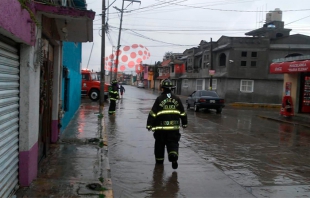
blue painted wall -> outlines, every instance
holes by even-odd
[[[71,120],[73,116],[74,116],[80,105],[81,101],[81,78],[80,65],[82,61],[82,44],[80,43],[64,42],[63,45],[63,67],[67,67],[69,69],[69,73],[68,77],[69,81],[68,88],[69,86],[68,93],[68,101],[67,106],[68,110],[66,111],[65,112],[64,116],[61,122],[62,126],[61,130],[60,128],[61,133],[62,133]],[[62,99],[63,103],[62,105],[62,109],[64,109],[64,101],[65,83],[65,79],[63,75],[62,84]]]

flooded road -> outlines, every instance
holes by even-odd
[[[107,116],[108,103],[105,107],[105,116],[106,128],[109,138],[109,156],[114,197],[310,197],[310,159],[309,155],[310,135],[310,129],[260,118],[258,115],[273,115],[279,112],[273,110],[224,107],[222,114],[217,114],[213,111],[207,112],[194,112],[191,108],[188,112],[189,127],[181,131],[179,167],[176,171],[171,166],[166,157],[163,167],[155,166],[154,151],[154,141],[153,134],[145,129],[147,116],[158,94],[151,91],[127,85],[123,99],[118,102],[115,116]]]

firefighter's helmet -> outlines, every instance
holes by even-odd
[[[161,83],[161,88],[165,88],[170,89],[174,88],[174,86],[170,80],[171,79],[164,79]]]
[[[113,84],[117,84],[117,80],[114,79],[114,81],[113,79],[111,83]]]

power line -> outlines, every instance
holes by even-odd
[[[218,11],[233,12],[265,12],[267,11],[263,11],[257,10],[256,11],[250,10],[238,10],[224,9],[220,9],[204,7],[199,7],[195,6],[185,5],[174,3],[168,3],[170,4],[186,7],[198,9],[202,9]],[[303,9],[287,10],[280,10],[283,12],[288,12],[305,11],[309,11],[310,9],[310,8],[305,8],[307,9]],[[157,0],[159,1],[161,0]]]
[[[284,25],[288,25],[296,22],[304,19],[310,17],[310,15],[307,16],[294,21],[290,22]]]

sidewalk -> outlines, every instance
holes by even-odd
[[[112,184],[110,177],[110,170],[108,157],[107,136],[103,118],[98,116],[99,110],[97,103],[83,103],[61,136],[57,144],[50,145],[50,153],[39,165],[39,170],[37,179],[33,181],[30,187],[20,188],[16,193],[16,197],[102,197],[113,197]]]

